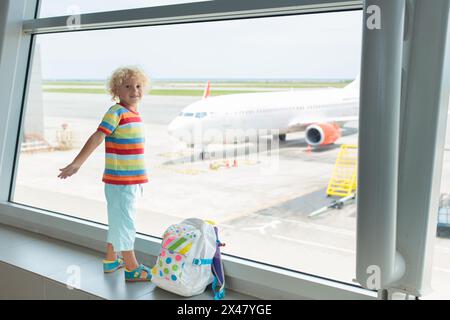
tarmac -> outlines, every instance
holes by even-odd
[[[357,123],[348,123],[338,144],[316,151],[308,151],[303,133],[289,134],[286,142],[280,142],[279,148],[269,153],[242,153],[236,157],[227,157],[229,167],[218,157],[224,149],[220,146],[210,146],[217,159],[199,160],[190,150],[167,134],[167,125],[184,107],[199,98],[193,97],[148,96],[143,99],[139,111],[145,124],[146,136],[146,162],[149,172],[150,182],[144,186],[144,195],[137,200],[137,232],[160,236],[169,225],[192,216],[215,221],[219,225],[221,240],[227,244],[222,251],[228,254],[351,284],[355,277],[356,261],[356,206],[353,201],[340,210],[334,209],[314,219],[309,218],[308,214],[332,202],[325,192],[341,144],[357,143]],[[107,224],[106,205],[101,178],[104,166],[104,145],[98,147],[77,174],[65,180],[58,179],[59,169],[69,164],[77,154],[89,136],[95,131],[111,102],[105,95],[44,93],[44,115],[45,137],[49,143],[56,145],[56,132],[67,122],[74,138],[73,150],[64,151],[22,153],[19,160],[13,201],[101,223]],[[436,238],[432,283],[434,292],[425,298],[450,299],[450,238]],[[450,153],[446,148],[441,193],[450,193]],[[213,171],[210,166],[218,163],[224,165]],[[246,145],[237,145],[238,150],[243,151]]]

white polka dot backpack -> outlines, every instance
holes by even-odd
[[[212,283],[212,287],[214,295],[214,299],[218,300],[223,298],[225,294],[225,284],[223,268],[221,258],[220,247],[225,245],[218,240],[218,229],[213,222],[195,218],[190,218],[182,221],[181,223],[172,225],[164,232],[161,248],[155,265],[152,269],[152,282],[162,289],[187,297],[197,295],[203,293],[208,285]]]

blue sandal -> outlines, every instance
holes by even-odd
[[[124,260],[121,258],[119,257],[115,260],[103,260],[103,269],[105,273],[111,273],[125,266]]]
[[[151,273],[150,269],[146,266],[142,264],[139,267],[131,271],[126,268],[125,269],[125,280],[129,282],[135,282],[150,281],[152,276]],[[146,277],[142,278],[143,272],[144,270],[147,274]]]

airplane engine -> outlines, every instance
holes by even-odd
[[[305,139],[308,144],[309,145],[314,147],[333,144],[337,140],[341,137],[341,131],[339,126],[335,124],[327,123],[322,123],[320,124],[315,124],[308,126],[305,132]]]

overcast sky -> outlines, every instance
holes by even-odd
[[[123,65],[140,65],[152,78],[191,79],[352,79],[358,74],[360,66],[362,11],[308,15],[176,25],[53,34],[37,36],[41,56],[43,79],[105,79],[116,68]],[[71,14],[75,10],[90,12],[141,7],[150,4],[155,5],[160,3],[171,4],[184,1],[142,1],[94,0],[86,1],[43,0],[40,17]]]

